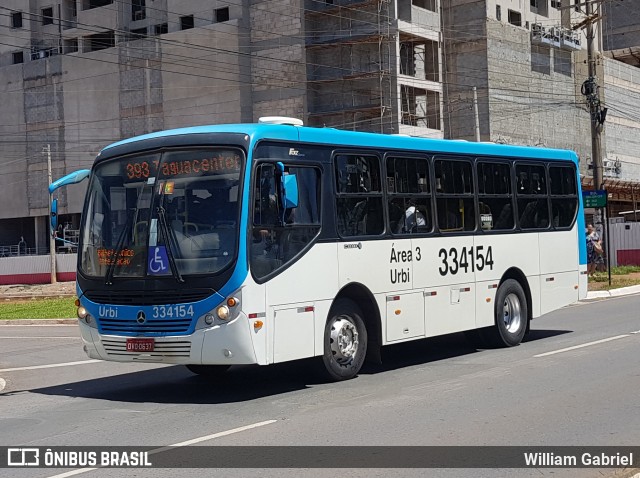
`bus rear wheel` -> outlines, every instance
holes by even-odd
[[[360,370],[364,362],[367,348],[367,332],[361,310],[351,299],[338,299],[331,308],[324,332],[324,353],[322,357],[325,374],[331,381],[341,381],[355,377]]]
[[[226,371],[230,368],[230,365],[200,365],[190,364],[185,367],[194,374],[209,378],[216,378],[224,375]]]
[[[485,337],[491,345],[502,347],[509,347],[518,345],[523,339],[527,330],[528,318],[528,312],[526,298],[523,288],[518,281],[512,279],[508,279],[500,285],[496,295],[495,306],[495,325],[488,329],[484,329]]]

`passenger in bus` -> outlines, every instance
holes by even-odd
[[[398,221],[398,228],[397,233],[413,233],[417,232],[419,227],[424,227],[428,225],[424,216],[417,208],[415,202],[410,200],[407,208],[405,211],[403,220]]]

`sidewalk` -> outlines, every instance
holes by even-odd
[[[632,286],[613,289],[609,290],[589,291],[586,298],[582,301],[589,301],[601,299],[606,298],[623,296],[635,294],[640,294],[640,285],[636,285]]]

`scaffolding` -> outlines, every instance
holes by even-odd
[[[308,35],[306,44],[307,54],[309,93],[309,124],[317,126],[329,126],[352,130],[392,133],[396,125],[393,114],[395,101],[393,74],[395,67],[395,31],[393,27],[392,4],[390,0],[372,0],[340,1],[323,4],[311,2],[305,16]]]

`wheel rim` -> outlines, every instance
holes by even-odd
[[[519,297],[515,294],[510,292],[504,300],[503,309],[503,319],[506,330],[510,333],[517,333],[520,328],[522,319],[521,310],[521,303]]]
[[[352,363],[358,351],[359,339],[359,335],[356,326],[348,316],[340,316],[331,324],[330,335],[330,345],[333,358],[340,366],[347,366]]]

